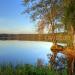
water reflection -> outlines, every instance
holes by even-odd
[[[9,62],[13,64],[24,64],[22,63],[27,64],[35,64],[38,58],[40,58],[44,60],[44,63],[48,63],[48,61],[47,54],[50,53],[50,48],[52,44],[53,43],[47,42],[42,42],[38,41],[40,42],[32,41],[0,41],[0,63],[9,63]]]

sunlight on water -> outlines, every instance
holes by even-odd
[[[44,63],[48,63],[48,61],[47,54],[50,53],[51,53],[50,48],[52,44],[53,43],[47,42],[43,42],[37,41],[39,42],[33,41],[0,41],[0,63],[10,63],[8,62],[15,64],[21,64],[19,63],[23,64],[23,63],[27,64],[25,63],[30,64],[35,64],[38,58],[39,58],[43,59]]]

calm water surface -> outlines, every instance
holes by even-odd
[[[20,64],[35,64],[38,58],[40,58],[45,62],[43,63],[48,63],[48,61],[47,54],[51,52],[50,49],[50,48],[52,44],[53,43],[47,42],[43,42],[29,41],[0,41],[0,64],[4,64],[2,63],[6,64],[5,63]]]

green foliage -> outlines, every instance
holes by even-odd
[[[73,26],[73,27],[75,31],[75,0],[70,0],[68,1],[63,1],[65,2],[64,7],[64,14],[63,21],[65,24],[67,28],[71,26]]]
[[[56,71],[49,69],[49,67],[44,65],[43,67],[38,67],[31,65],[27,64],[23,65],[18,65],[14,67],[12,65],[8,64],[9,65],[0,65],[0,75],[56,75]],[[66,70],[65,70],[63,74],[64,75],[67,75],[65,74]],[[57,74],[58,75],[60,75],[58,71]]]
[[[30,14],[30,16],[34,21],[38,19],[40,20],[38,24],[39,24],[41,25],[38,25],[39,27],[38,28],[39,31],[37,32],[41,31],[42,33],[46,27],[48,30],[48,34],[51,30],[53,33],[55,29],[58,29],[56,28],[57,26],[59,30],[60,27],[61,29],[60,25],[57,25],[59,24],[55,21],[61,19],[62,13],[62,9],[61,11],[62,7],[62,0],[37,0],[39,1],[35,0],[23,0],[24,5],[25,9],[24,13]],[[39,28],[41,26],[41,27],[44,26],[43,28]],[[43,24],[41,24],[39,23],[43,22]],[[51,29],[52,27],[52,31]]]
[[[44,19],[46,23],[45,22],[46,26],[48,24],[49,25],[50,23],[53,27],[53,25],[57,25],[57,22],[54,21],[59,20],[60,23],[61,21],[63,26],[64,25],[67,30],[71,30],[70,27],[71,29],[71,25],[74,29],[75,31],[75,0],[37,0],[39,1],[35,0],[23,0],[24,6],[25,6],[25,10],[24,13],[28,13],[29,14],[30,13],[31,18],[34,20],[41,19],[41,22],[43,18]],[[60,28],[61,30],[61,27],[57,27]]]
[[[53,19],[58,18],[61,13],[60,10],[61,1],[63,0],[59,1],[61,0],[37,0],[39,1],[35,0],[23,0],[25,8],[25,12],[23,13],[28,13],[29,14],[30,12],[30,17],[31,15],[32,19],[37,19],[38,18],[39,19],[46,18],[46,21],[47,19],[50,23],[50,19]]]

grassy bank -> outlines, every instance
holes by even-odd
[[[27,64],[23,65],[18,65],[14,67],[10,64],[8,65],[0,65],[0,75],[61,75],[61,73],[57,71],[57,72],[47,66],[39,67],[38,67],[31,65]],[[66,72],[66,71],[65,69],[62,73],[62,75],[67,75]]]

